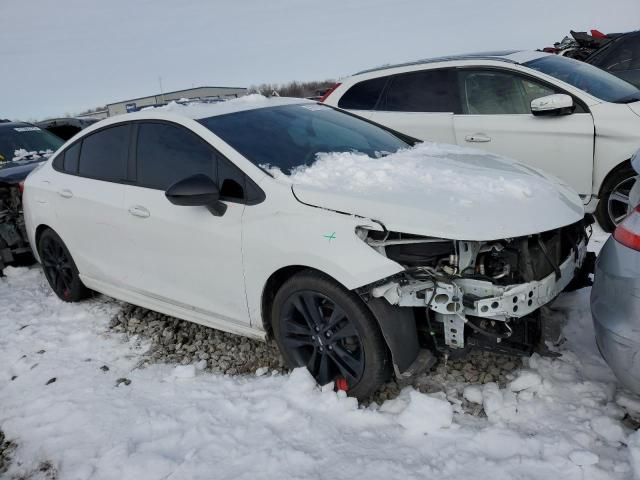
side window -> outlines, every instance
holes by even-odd
[[[77,174],[78,170],[81,142],[76,142],[64,152],[64,158],[62,168],[65,172],[70,173]]]
[[[505,72],[486,70],[460,70],[459,75],[460,94],[462,101],[462,113],[469,114],[491,115],[496,114],[530,114],[530,104],[533,99],[557,93],[554,89],[521,76]]]
[[[378,110],[412,112],[443,112],[460,113],[460,107],[455,69],[446,69],[429,70],[407,73],[394,76],[386,92],[385,97]]]
[[[125,124],[101,130],[86,137],[82,141],[78,170],[79,175],[107,181],[121,181],[126,179],[129,142],[129,135],[130,125]],[[65,153],[65,164],[67,155]]]
[[[61,171],[66,173],[77,174],[81,140],[59,154],[55,159],[53,165],[56,170]]]
[[[138,128],[137,145],[137,184],[144,187],[165,190],[176,182],[196,174],[204,174],[216,181],[218,177],[216,155],[215,150],[193,133],[179,126],[162,123],[141,123]]]
[[[373,110],[386,84],[388,77],[374,78],[376,79],[367,80],[357,83],[350,88],[340,99],[338,103],[338,107],[343,109],[364,110]]]

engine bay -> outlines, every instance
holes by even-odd
[[[405,270],[399,274],[358,290],[364,298],[382,298],[395,307],[414,309],[417,329],[421,334],[423,346],[444,353],[459,352],[471,347],[476,347],[513,353],[529,354],[537,348],[543,348],[540,308],[548,304],[564,290],[588,285],[592,259],[587,253],[589,219],[558,229],[522,237],[488,241],[467,241],[432,238],[387,231],[358,230],[357,235],[376,251],[403,266]]]

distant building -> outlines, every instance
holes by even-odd
[[[187,100],[197,100],[214,102],[244,96],[247,92],[247,88],[221,87],[197,87],[189,89],[168,92],[151,96],[136,98],[106,105],[106,116],[110,117],[112,116],[140,110],[140,109],[151,106],[160,106],[168,103],[172,101]],[[87,116],[97,116],[88,113]]]

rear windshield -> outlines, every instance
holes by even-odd
[[[621,79],[594,66],[569,58],[554,55],[550,55],[524,63],[528,67],[554,77],[586,92],[604,101],[618,103],[626,103],[640,100],[640,91],[636,87]]]
[[[385,155],[410,146],[403,139],[382,128],[350,115],[320,104],[298,104],[257,109],[206,118],[199,121],[205,126],[253,163],[260,167],[276,167],[288,175],[295,167],[312,164],[318,153],[331,152],[360,152],[372,157]]]
[[[55,152],[64,143],[61,139],[47,131],[35,126],[26,124],[13,124],[4,126],[0,124],[0,162],[6,162],[27,157],[32,151],[36,154],[48,152],[49,154]]]

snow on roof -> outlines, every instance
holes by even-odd
[[[196,103],[180,104],[176,102],[172,102],[164,106],[155,108],[151,107],[155,111],[180,115],[194,120],[243,111],[255,109],[286,105],[306,103],[315,103],[309,100],[299,98],[277,97],[272,97],[268,98],[262,95],[256,94],[253,94],[217,103]],[[149,110],[144,108],[142,111]]]

